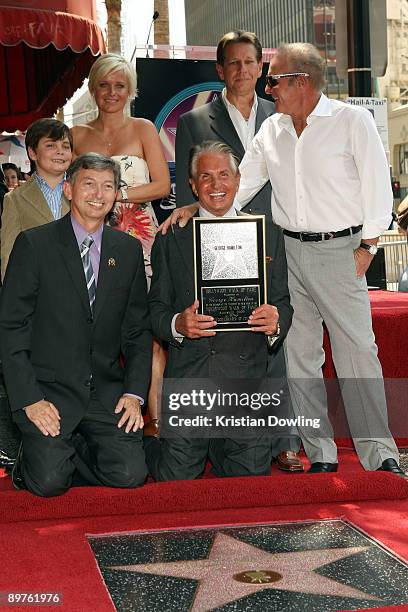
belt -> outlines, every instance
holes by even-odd
[[[362,225],[354,226],[343,230],[330,232],[294,232],[287,230],[283,230],[284,235],[297,239],[301,241],[307,241],[318,242],[351,235],[358,233],[362,229]]]

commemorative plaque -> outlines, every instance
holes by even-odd
[[[249,316],[255,308],[266,302],[265,239],[265,221],[263,216],[242,215],[243,216],[216,218],[197,217],[193,218],[195,287],[195,295],[199,302],[199,314],[212,315],[217,322],[216,331],[250,331],[247,321]]]

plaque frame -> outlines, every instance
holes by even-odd
[[[240,320],[229,320],[217,323],[211,330],[218,332],[225,331],[250,331],[251,327],[247,323],[248,316],[255,307],[267,302],[266,267],[265,232],[265,217],[261,215],[245,215],[233,217],[193,217],[194,286],[195,292],[195,299],[199,301],[198,314],[209,314],[205,307],[203,297],[205,291],[209,297],[212,289],[227,289],[235,290],[242,295],[246,292],[247,297],[251,294],[252,304],[247,308],[246,316],[238,317]],[[253,249],[256,254],[256,265],[257,275],[243,278],[233,278],[203,279],[201,230],[203,225],[216,223],[221,224],[238,224],[242,224],[255,223],[256,244]],[[239,225],[240,230],[242,233],[242,225]],[[238,243],[240,238],[235,239]],[[256,291],[256,298],[253,296]]]

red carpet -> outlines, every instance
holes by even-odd
[[[379,352],[379,357],[383,370],[384,378],[408,378],[408,361],[406,354],[408,331],[408,294],[403,292],[381,291],[369,291],[371,306],[373,327]],[[330,378],[335,377],[335,370],[331,354],[330,343],[326,332],[323,345],[326,353],[326,361],[323,369],[325,377]]]
[[[148,530],[213,526],[229,524],[246,524],[334,518],[342,518],[351,522],[404,558],[408,558],[408,527],[407,523],[408,501],[375,501],[295,506],[276,506],[269,508],[254,508],[192,512],[188,513],[173,512],[141,515],[25,522],[7,525],[2,531],[1,556],[9,561],[3,566],[0,578],[0,590],[55,592],[63,592],[64,604],[59,609],[67,612],[112,611],[113,607],[100,576],[93,556],[85,538],[85,534]],[[18,610],[27,612],[26,608],[9,608],[10,612]],[[384,609],[407,610],[407,606]],[[39,612],[44,608],[33,607]]]
[[[61,497],[45,499],[33,496],[27,492],[14,490],[9,478],[2,480],[0,512],[0,523],[37,520],[125,515],[130,514],[161,513],[165,507],[167,512],[190,512],[236,508],[265,507],[368,500],[395,500],[408,498],[408,481],[382,472],[365,472],[360,466],[354,453],[345,450],[341,457],[339,472],[332,474],[301,474],[289,475],[275,469],[272,476],[216,479],[211,477],[193,481],[150,483],[138,489],[126,490],[90,487],[74,488]]]
[[[340,455],[340,471],[336,474],[306,475],[286,475],[274,471],[272,477],[225,479],[205,479],[193,482],[153,483],[133,492],[108,489],[78,488],[59,498],[45,500],[36,498],[27,493],[10,490],[9,479],[1,479],[0,506],[2,571],[0,577],[0,591],[37,592],[63,592],[64,603],[57,609],[71,612],[110,611],[114,609],[101,578],[84,534],[260,523],[336,518],[348,520],[403,558],[408,559],[408,482],[396,476],[383,473],[365,473],[358,464],[353,453],[346,451]],[[3,610],[26,611],[23,607],[4,607]],[[383,608],[398,611],[407,610],[408,606]],[[31,606],[30,610],[44,610],[38,606]]]
[[[403,292],[381,291],[369,291],[372,315],[373,327],[378,348],[378,354],[382,367],[386,385],[388,404],[389,423],[399,448],[408,448],[408,438],[406,410],[408,388],[407,384],[408,376],[407,342],[408,332],[408,294]],[[331,352],[330,342],[326,329],[324,335],[325,364],[322,370],[326,379],[336,379],[336,374]],[[341,404],[341,399],[334,398],[330,408],[330,414],[334,414]],[[351,440],[343,441],[348,447],[352,446]],[[337,436],[345,435],[341,433]]]
[[[168,512],[195,512],[201,510],[215,510],[237,508],[263,508],[272,506],[301,505],[308,503],[323,503],[385,499],[394,500],[408,499],[408,483],[401,478],[394,477],[380,472],[372,474],[359,474],[355,476],[340,476],[336,474],[316,474],[312,477],[308,474],[293,476],[289,487],[287,476],[209,480],[186,481],[148,484],[140,489],[129,491],[114,489],[87,487],[72,489],[62,497],[46,500],[34,497],[25,491],[2,492],[1,497],[3,502],[0,511],[0,521],[4,523],[22,521],[122,515],[123,514],[154,514],[162,512],[164,507]]]
[[[303,474],[292,476],[289,484],[287,475],[277,475],[273,477],[215,479],[148,484],[140,489],[130,491],[89,487],[71,489],[68,493],[59,498],[43,499],[34,497],[27,492],[19,491],[10,491],[1,493],[0,522],[5,523],[23,521],[91,517],[124,515],[133,514],[137,515],[161,513],[165,507],[168,512],[190,512],[222,509],[300,505],[308,503],[323,503],[372,500],[402,500],[408,498],[408,482],[403,479],[380,473],[348,475],[326,474],[311,475]]]

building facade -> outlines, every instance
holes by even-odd
[[[400,182],[401,199],[408,195],[408,0],[387,0],[387,28],[388,50],[388,67],[384,77],[377,79],[377,94],[388,99],[388,119],[390,154],[392,173],[396,180]]]
[[[274,48],[283,42],[311,42],[317,46],[326,62],[327,68],[327,91],[331,96],[343,97],[347,94],[344,82],[338,79],[335,70],[335,0],[189,0],[185,0],[186,30],[187,44],[215,46],[225,32],[241,29],[255,32],[260,40],[264,48]]]
[[[214,45],[223,33],[231,30],[242,29],[256,32],[264,47],[273,48],[283,41],[290,42],[301,40],[306,41],[313,40],[313,21],[312,16],[313,0],[250,0],[222,0],[185,0],[187,44]]]

